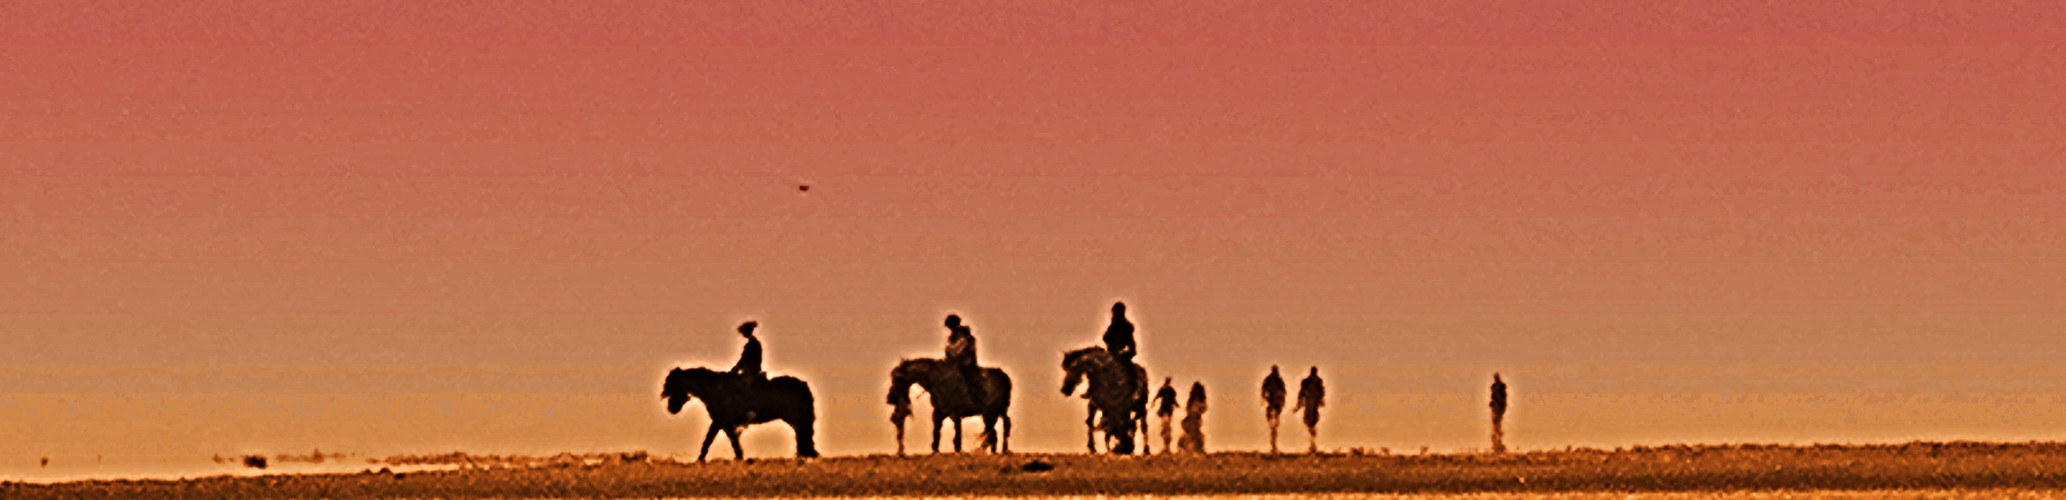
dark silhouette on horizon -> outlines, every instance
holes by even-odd
[[[1101,337],[1107,351],[1122,364],[1131,364],[1138,353],[1138,346],[1135,340],[1135,326],[1126,316],[1127,306],[1121,301],[1115,301],[1110,310],[1110,322]],[[1126,380],[1129,385],[1136,383],[1146,386],[1146,380]],[[1131,372],[1123,374],[1128,377],[1132,376]],[[1146,432],[1143,432],[1144,445]]]
[[[944,321],[944,326],[949,330],[949,334],[942,359],[960,373],[960,380],[965,391],[969,392],[969,399],[973,401],[987,401],[985,384],[967,383],[967,381],[977,381],[983,378],[982,370],[978,365],[976,339],[972,333],[972,328],[964,324],[961,317],[955,314],[949,314]]]
[[[1108,450],[1115,454],[1132,454],[1135,447],[1134,434],[1137,430],[1144,439],[1147,435],[1146,408],[1148,397],[1145,368],[1133,363],[1122,363],[1102,347],[1088,347],[1065,353],[1062,365],[1066,375],[1060,392],[1065,396],[1073,395],[1078,385],[1089,379],[1083,396],[1088,399],[1086,423],[1087,447],[1090,453],[1097,453],[1096,431],[1104,430]]]
[[[697,367],[684,370],[679,368],[671,370],[664,381],[661,397],[666,400],[669,414],[677,414],[690,400],[702,398],[710,423],[699,452],[698,462],[705,461],[710,446],[721,431],[730,441],[737,460],[745,460],[739,435],[747,426],[781,420],[792,428],[796,441],[796,455],[805,459],[819,456],[814,444],[815,409],[813,396],[808,384],[797,378],[786,376],[755,382],[743,375]]]
[[[1269,373],[1262,382],[1260,392],[1265,408],[1265,414],[1268,427],[1271,453],[1280,453],[1278,442],[1281,414],[1286,403],[1287,391],[1285,383],[1277,365],[1272,365]]]
[[[1493,382],[1490,388],[1490,407],[1492,415],[1492,423],[1491,444],[1493,453],[1504,453],[1506,449],[1503,440],[1504,436],[1503,429],[1503,418],[1508,406],[1507,386],[1503,381],[1499,374],[1495,372]]]
[[[1317,453],[1317,426],[1320,420],[1320,412],[1325,403],[1325,392],[1324,383],[1315,367],[1311,368],[1308,376],[1301,381],[1301,385],[1297,398],[1297,406],[1293,408],[1294,413],[1303,409],[1303,421],[1309,432],[1309,453]]]
[[[1172,384],[1173,378],[1165,376],[1165,381],[1154,397],[1155,414],[1161,425],[1160,436],[1165,454],[1173,452],[1171,445],[1173,432],[1173,416],[1178,406],[1178,395]]]
[[[756,321],[747,321],[740,324],[735,330],[748,341],[742,349],[740,357],[729,373],[751,377],[755,380],[765,380],[765,374],[762,368],[763,360],[763,351],[762,346],[754,333],[758,325]]]
[[[1201,382],[1194,382],[1190,389],[1188,397],[1184,408],[1186,415],[1182,422],[1184,432],[1179,445],[1184,452],[1204,455],[1206,447],[1203,429],[1203,417],[1208,408],[1205,389]]]
[[[1134,339],[1135,327],[1126,317],[1126,305],[1122,302],[1115,302],[1111,307],[1111,316],[1110,323],[1102,336],[1106,349],[1116,358],[1123,363],[1131,363],[1137,352],[1137,346]]]
[[[891,386],[886,401],[893,407],[891,421],[895,425],[899,456],[904,455],[905,419],[912,415],[910,389],[913,384],[925,390],[931,399],[933,425],[931,447],[933,453],[939,453],[941,423],[952,418],[954,429],[954,452],[963,451],[961,421],[966,417],[981,416],[985,428],[980,447],[993,453],[1009,453],[1009,440],[1012,424],[1008,414],[1012,382],[1004,371],[994,367],[981,369],[985,389],[981,398],[974,397],[968,386],[965,373],[943,360],[921,358],[904,360],[891,370]],[[997,426],[1002,423],[1001,435]]]

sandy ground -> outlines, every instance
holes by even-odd
[[[450,498],[732,497],[1014,495],[1207,495],[1301,493],[1544,493],[1809,491],[1910,492],[2036,491],[2046,496],[2066,494],[2066,443],[1921,443],[1891,446],[1686,446],[1607,450],[1562,450],[1500,455],[1272,455],[1252,453],[1135,457],[1042,454],[836,457],[813,460],[714,461],[703,465],[637,454],[545,457],[483,457],[460,454],[390,459],[395,464],[455,464],[458,470],[434,472],[289,475],[0,485],[0,498],[221,498],[225,497]]]

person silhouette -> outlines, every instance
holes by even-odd
[[[748,388],[754,387],[756,383],[766,381],[766,375],[762,368],[763,356],[763,350],[760,342],[754,333],[758,326],[756,321],[747,321],[737,326],[737,332],[744,337],[747,341],[742,350],[740,357],[729,373],[741,376],[746,383]]]
[[[1194,382],[1190,389],[1185,408],[1186,415],[1182,423],[1184,434],[1179,445],[1184,452],[1201,454],[1205,453],[1205,436],[1203,432],[1203,416],[1208,409],[1206,392],[1202,382]]]
[[[1266,419],[1269,428],[1271,453],[1279,453],[1278,442],[1278,432],[1281,422],[1280,417],[1286,401],[1287,391],[1285,383],[1277,365],[1273,365],[1270,372],[1263,381],[1261,387],[1261,396],[1264,402]]]
[[[1293,411],[1303,410],[1303,420],[1309,432],[1309,453],[1317,453],[1317,425],[1320,419],[1320,410],[1325,404],[1325,392],[1324,383],[1318,373],[1317,367],[1312,367],[1309,374],[1301,383],[1301,388],[1297,396],[1298,402]]]
[[[1503,417],[1508,407],[1507,386],[1501,379],[1499,374],[1495,372],[1493,384],[1490,389],[1490,407],[1492,414],[1492,448],[1494,453],[1504,453],[1506,448],[1503,442]]]
[[[1126,305],[1122,302],[1116,301],[1111,307],[1111,320],[1102,337],[1108,351],[1122,368],[1134,366],[1132,361],[1137,353],[1137,346],[1134,338],[1135,326],[1125,317]],[[1145,381],[1133,380],[1133,372],[1129,369],[1122,369],[1120,382],[1127,387],[1139,387],[1145,390]]]
[[[1174,378],[1166,377],[1164,383],[1153,398],[1156,406],[1155,413],[1161,423],[1161,430],[1160,437],[1166,454],[1171,452],[1170,444],[1173,432],[1171,427],[1173,416],[1178,406],[1178,395],[1172,384]]]
[[[944,325],[950,330],[945,351],[945,362],[959,372],[964,387],[972,401],[981,402],[988,401],[986,389],[977,360],[976,340],[972,333],[972,329],[964,324],[957,314],[950,314],[945,318]]]
[[[1111,308],[1111,320],[1102,337],[1109,353],[1124,364],[1131,362],[1137,352],[1137,347],[1134,340],[1135,326],[1125,317],[1126,305],[1122,302],[1115,302]]]

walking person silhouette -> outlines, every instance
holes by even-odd
[[[1294,412],[1303,410],[1303,420],[1309,432],[1309,453],[1317,453],[1317,425],[1320,419],[1320,410],[1325,404],[1325,392],[1324,383],[1315,367],[1311,368],[1309,375],[1301,381],[1301,386],[1297,398],[1297,406],[1293,408]]]
[[[1173,378],[1166,376],[1165,381],[1154,397],[1155,413],[1161,423],[1161,431],[1160,435],[1165,453],[1171,453],[1172,427],[1172,418],[1178,406],[1178,393],[1172,386]]]
[[[1271,453],[1279,453],[1278,441],[1280,422],[1280,416],[1286,402],[1287,390],[1278,366],[1273,365],[1269,374],[1262,383],[1261,394],[1265,407],[1265,414],[1269,430]]]

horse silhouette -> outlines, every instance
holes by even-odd
[[[780,420],[788,424],[795,434],[797,457],[810,458],[819,456],[814,444],[815,409],[813,396],[807,382],[788,376],[779,377],[760,382],[749,382],[745,376],[698,367],[687,369],[672,369],[665,379],[661,397],[666,400],[669,413],[676,414],[692,399],[701,398],[711,420],[697,460],[704,461],[716,436],[721,432],[730,440],[736,459],[743,460],[744,455],[739,436],[746,426]]]
[[[1138,430],[1146,444],[1148,391],[1146,370],[1136,363],[1122,363],[1102,347],[1089,347],[1065,353],[1062,366],[1066,373],[1061,392],[1066,396],[1074,394],[1077,386],[1087,378],[1089,383],[1083,395],[1088,399],[1086,423],[1087,447],[1092,454],[1097,452],[1096,432],[1103,428],[1109,452],[1117,454],[1129,454],[1134,452],[1134,432]]]
[[[962,451],[961,420],[968,417],[980,416],[985,424],[981,448],[993,453],[1008,453],[1011,422],[1008,414],[1012,384],[1008,375],[999,368],[983,368],[985,401],[975,401],[968,390],[961,371],[937,358],[904,359],[890,372],[891,386],[887,401],[893,408],[892,421],[896,428],[899,456],[904,454],[904,419],[911,414],[910,386],[919,385],[931,398],[933,427],[931,452],[939,453],[941,421],[952,418],[954,426],[954,451]],[[999,440],[998,425],[1001,421],[1003,438]]]

